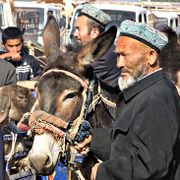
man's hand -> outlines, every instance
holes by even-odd
[[[100,163],[96,163],[93,167],[91,171],[91,180],[96,180],[97,172],[98,166],[99,168]]]
[[[85,156],[87,156],[87,155],[89,151],[89,145],[92,139],[92,137],[90,134],[89,136],[84,139],[84,140],[79,143],[75,144],[75,149],[81,154]]]
[[[21,60],[21,56],[19,52],[8,52],[9,56],[9,58],[10,58],[14,61],[20,61]]]
[[[21,60],[21,56],[19,52],[8,52],[3,54],[2,55],[1,53],[0,58],[8,60],[12,59],[14,61],[20,61]]]

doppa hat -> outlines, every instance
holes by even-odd
[[[111,17],[107,14],[101,10],[92,5],[87,3],[88,4],[84,4],[81,10],[80,14],[83,14],[87,16],[100,24],[104,27],[111,21]]]
[[[122,22],[120,26],[120,36],[123,35],[131,37],[140,41],[154,49],[159,53],[162,48],[168,43],[168,39],[166,35],[163,33],[152,27],[151,27],[144,23],[138,23],[133,21],[127,20],[126,20]]]

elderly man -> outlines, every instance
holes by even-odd
[[[104,32],[107,25],[109,25],[111,18],[108,14],[105,13],[101,10],[89,4],[84,4],[79,15],[75,22],[75,27],[76,29],[74,33],[74,36],[77,42],[80,46],[83,46],[97,37],[102,33]],[[116,66],[116,55],[114,52],[114,46],[112,46],[106,54],[102,58],[92,65],[93,68],[96,76],[101,82],[110,87],[117,87],[118,85],[118,78],[120,73],[117,67]]]
[[[178,94],[175,87],[172,82],[165,77],[162,70],[159,65],[158,57],[161,50],[166,44],[168,40],[166,36],[160,32],[144,24],[138,23],[127,20],[121,23],[119,36],[116,43],[117,67],[122,71],[118,81],[119,87],[121,91],[117,103],[117,107],[116,120],[112,130],[100,129],[96,129],[92,130],[92,136],[85,139],[82,143],[78,144],[76,148],[83,154],[85,154],[85,145],[91,141],[90,149],[96,156],[100,157],[105,151],[109,149],[109,159],[101,163],[96,164],[92,169],[92,179],[102,180],[156,180],[174,180],[179,164],[179,160],[176,155],[179,153],[179,141],[178,137],[179,133],[179,115]],[[106,141],[101,140],[106,136]]]

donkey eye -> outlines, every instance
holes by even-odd
[[[64,100],[69,99],[70,99],[74,98],[77,94],[77,92],[72,92],[74,93],[70,93],[67,95],[66,96],[64,99]]]
[[[24,98],[24,96],[22,96],[18,95],[17,98],[19,100],[25,99]]]

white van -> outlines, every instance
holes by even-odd
[[[58,23],[60,23],[61,16],[60,12],[60,8],[52,4],[42,3],[30,2],[26,2],[16,1],[14,2],[15,10],[15,17],[17,25],[17,27],[19,27],[21,29],[25,28],[25,32],[24,37],[26,42],[26,40],[31,40],[33,43],[42,45],[42,39],[41,37],[42,31],[45,25],[47,18],[49,14],[53,14],[55,17]]]
[[[9,26],[14,26],[16,25],[14,21],[13,14],[11,10],[10,1],[5,1],[7,2],[0,0],[0,27],[3,29]]]
[[[17,24],[15,24],[11,10],[11,8],[9,2],[10,1],[5,2],[0,0],[0,25],[1,29],[5,29],[6,28],[9,26],[14,26]],[[3,48],[1,44],[1,31],[0,33],[0,50],[3,50]]]
[[[102,10],[111,16],[112,22],[112,23],[117,25],[118,27],[122,21],[127,19],[132,20],[137,22],[141,22],[146,23],[147,21],[147,11],[146,9],[139,6],[131,5],[125,5],[113,3],[90,3],[94,6]],[[80,6],[77,6],[73,13],[72,18],[70,24],[69,34],[70,38],[70,43],[72,43],[74,30],[74,24],[76,19],[80,12],[82,8],[82,5],[78,5]]]
[[[152,12],[158,19],[156,20],[161,19],[162,23],[164,23],[168,25],[170,27],[175,31],[177,31],[178,23],[178,16],[176,12],[164,11],[152,11]]]

